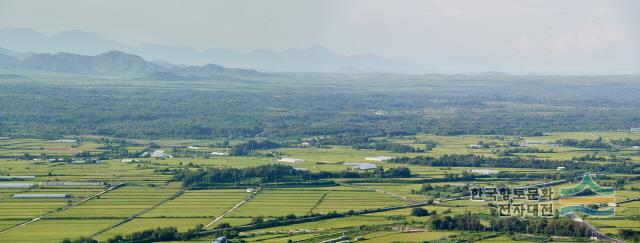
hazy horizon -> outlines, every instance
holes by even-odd
[[[640,17],[634,15],[640,8],[640,2],[630,1],[477,1],[278,1],[191,1],[187,3],[176,1],[138,1],[134,2],[116,1],[14,1],[0,0],[0,27],[30,28],[50,36],[69,30],[79,30],[98,34],[105,38],[133,46],[148,44],[186,47],[201,50],[222,48],[243,52],[258,50],[284,51],[291,49],[304,49],[314,45],[321,45],[339,54],[350,55],[373,54],[394,60],[405,60],[415,65],[423,72],[464,73],[493,72],[551,74],[638,74],[640,68]]]

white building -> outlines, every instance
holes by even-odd
[[[13,194],[11,198],[54,198],[69,198],[72,196],[69,194]]]
[[[161,158],[173,158],[173,156],[169,154],[165,154],[164,151],[165,150],[156,150],[150,153],[150,157]]]
[[[372,161],[386,161],[394,158],[395,157],[385,156],[376,156],[372,157],[365,157],[365,160]]]
[[[223,156],[226,154],[223,152],[211,152],[210,155],[219,156]]]
[[[473,149],[479,149],[483,148],[483,146],[478,144],[472,144],[468,146],[468,148]]]
[[[353,166],[352,167],[352,169],[366,170],[373,169],[377,168],[377,165],[372,163],[362,163],[348,162],[344,162],[343,165]]]
[[[282,158],[278,160],[279,162],[296,163],[300,163],[305,161],[304,159],[292,158]]]
[[[44,181],[39,183],[39,186],[45,186],[43,187],[52,186],[100,186],[104,185],[104,182],[94,182],[88,181],[84,182],[64,181]]]
[[[565,170],[567,168],[563,166],[559,166],[558,168],[557,166],[557,171]]]
[[[477,174],[486,175],[495,174],[499,172],[497,170],[485,169],[471,169],[473,170],[468,170],[469,173],[473,173]]]
[[[32,187],[33,185],[34,184],[26,183],[0,183],[0,189],[27,189]]]
[[[0,176],[0,180],[24,180],[33,179],[36,177],[34,176]]]

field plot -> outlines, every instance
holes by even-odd
[[[102,241],[119,234],[122,235],[132,234],[131,233],[159,227],[177,227],[180,232],[183,232],[195,228],[196,225],[201,224],[205,224],[210,221],[210,219],[202,218],[137,218],[117,227],[100,234],[93,238],[100,241]]]
[[[636,216],[640,215],[640,201],[634,201],[636,202],[632,202],[619,205],[615,210],[616,216]]]
[[[108,217],[124,218],[140,212],[167,198],[178,191],[174,188],[138,186],[125,186],[102,195],[98,198],[93,199],[81,205],[51,216],[54,218],[84,217],[98,218],[103,217],[110,218]]]
[[[333,191],[329,192],[322,202],[312,211],[315,213],[327,213],[332,211],[343,212],[351,210],[356,210],[374,208],[379,208],[396,205],[406,204],[406,202],[378,192],[359,190],[361,191],[356,190],[352,191]]]
[[[45,219],[2,234],[0,238],[4,242],[59,242],[66,238],[74,239],[82,236],[86,236],[91,234],[110,225],[115,224],[119,220],[102,220],[98,219],[84,220],[57,220]]]
[[[374,225],[388,224],[393,223],[398,221],[392,220],[385,216],[360,215],[358,216],[352,216],[340,218],[330,219],[311,222],[282,226],[274,227],[272,228],[255,230],[255,232],[275,231],[282,230],[289,230],[312,229],[335,229],[358,226],[365,225],[371,226]]]
[[[55,156],[60,155],[71,155],[80,152],[80,149],[74,148],[69,144],[63,143],[56,143],[52,140],[30,139],[12,139],[10,140],[0,140],[0,156],[6,157],[17,156],[21,156],[25,154],[40,154],[44,153]]]
[[[94,181],[105,181],[114,184],[121,182],[144,182],[148,183],[155,182],[162,182],[170,178],[168,177],[170,176],[154,174],[153,169],[147,168],[138,168],[133,165],[117,161],[105,161],[104,163],[98,164],[89,164],[73,165],[63,164],[50,169],[47,171],[52,173],[52,176],[43,177],[49,180],[78,181],[83,181],[87,180]]]
[[[10,198],[12,193],[3,193],[0,199],[0,219],[28,219],[50,212],[68,205],[70,203],[74,203],[81,200],[86,197],[97,193],[100,189],[31,189],[19,193],[68,194],[74,195],[72,198],[40,198],[18,199]]]
[[[294,214],[299,216],[306,215],[324,194],[326,192],[313,190],[307,191],[303,189],[291,190],[266,189],[257,194],[254,198],[231,214],[230,217],[249,217],[262,216],[267,217],[284,216],[290,214]]]
[[[99,164],[69,164],[62,162],[24,161],[2,160],[2,171],[8,173],[13,176],[30,175],[36,176],[35,180],[25,181],[18,181],[21,183],[28,183],[51,180],[70,181],[102,181],[114,184],[120,182],[133,182],[156,183],[163,182],[171,178],[168,175],[154,174],[153,168],[137,167],[134,165],[117,161],[105,161]]]
[[[0,231],[6,229],[10,228],[25,222],[25,220],[0,220]]]
[[[247,194],[245,190],[231,189],[215,189],[211,190],[193,190],[187,191],[176,199],[169,201],[150,211],[140,216],[142,217],[206,217],[210,218],[220,215],[238,203],[246,198]]]
[[[588,219],[587,221],[600,230],[605,233],[617,234],[619,229],[625,229],[636,230],[636,231],[640,230],[640,221],[628,219],[627,220],[609,219],[604,218],[602,219]]]
[[[365,235],[365,240],[361,242],[375,243],[398,242],[421,242],[435,240],[451,235],[455,234],[456,232],[427,231],[425,232],[414,232],[410,233],[394,232],[377,232]]]
[[[429,197],[425,195],[412,194],[412,190],[419,191],[422,185],[420,184],[411,184],[389,183],[358,183],[357,186],[379,190],[390,193],[405,197],[410,200],[421,201],[427,200]]]

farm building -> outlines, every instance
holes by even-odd
[[[78,140],[70,139],[57,139],[59,140],[55,140],[55,142],[60,143],[76,143],[77,141]]]
[[[26,180],[33,179],[36,177],[34,176],[0,176],[0,181],[5,180]]]
[[[557,166],[557,171],[565,170],[567,168],[563,166],[559,166],[558,168]]]
[[[636,150],[640,150],[640,146],[632,146],[632,149]]]
[[[138,162],[136,161],[138,160],[133,159],[122,159],[121,162],[126,163]]]
[[[345,165],[352,166],[353,169],[358,169],[363,170],[374,169],[378,167],[374,164],[370,163],[360,163],[346,162],[342,164]]]
[[[486,175],[495,174],[499,172],[497,170],[483,169],[471,169],[473,170],[469,170],[468,172],[477,174]]]
[[[395,157],[385,156],[377,156],[373,157],[365,157],[365,160],[372,161],[386,161],[394,158]]]
[[[213,243],[227,243],[228,241],[226,237],[223,236],[218,238],[215,240],[211,242]]]
[[[186,148],[193,150],[198,150],[199,148],[200,147],[193,146],[189,146]]]
[[[483,148],[483,146],[478,144],[472,144],[468,146],[468,148],[473,149],[479,149]]]
[[[69,194],[15,194],[10,198],[17,199],[26,198],[24,199],[32,198],[69,198],[72,196]]]
[[[41,186],[100,186],[104,185],[104,182],[89,182],[91,181],[86,182],[82,182],[64,181],[46,181],[38,183]]]
[[[279,162],[296,163],[304,162],[305,161],[304,159],[292,158],[282,158],[278,160]]]
[[[0,183],[0,189],[24,189],[31,188],[33,185],[34,184],[26,183]]]
[[[226,154],[223,152],[211,152],[210,155],[219,156],[223,156]]]
[[[150,153],[146,152],[143,153],[143,155],[149,155],[149,157],[158,158],[173,158],[173,155],[167,154],[164,153],[164,150],[157,150]]]

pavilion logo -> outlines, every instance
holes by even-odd
[[[597,184],[593,179],[591,174],[585,174],[582,178],[581,182],[575,186],[562,188],[560,190],[560,214],[563,215],[573,213],[580,213],[591,216],[600,216],[604,217],[609,216],[613,216],[615,212],[615,189],[612,187],[604,187]]]

